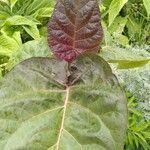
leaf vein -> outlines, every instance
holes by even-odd
[[[58,138],[56,146],[56,150],[59,150],[61,137],[62,135],[62,133],[64,129],[64,125],[65,117],[67,108],[68,100],[69,102],[69,97],[70,87],[67,87],[66,90],[66,97],[64,103],[64,107],[63,105],[64,109],[64,110],[62,118],[61,126],[59,132]]]

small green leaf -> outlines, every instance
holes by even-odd
[[[14,15],[16,16],[13,16],[9,18],[5,21],[4,25],[11,26],[26,25],[32,26],[37,24],[41,24],[39,22],[29,19],[26,17],[18,15]]]
[[[150,14],[150,1],[148,0],[143,0],[144,5],[146,9],[148,16],[149,18]]]
[[[115,61],[117,60],[113,61],[113,60],[109,62],[112,63],[118,63],[118,69],[127,69],[132,68],[141,67],[149,63],[150,61],[150,59],[146,59],[148,60],[141,60],[137,61],[139,60],[135,61],[118,61],[120,60]]]
[[[126,3],[128,0],[113,0],[110,5],[109,10],[109,27],[111,25],[116,17],[119,13],[120,11]]]
[[[136,147],[137,148],[139,148],[139,142],[137,137],[135,136],[137,135],[134,135],[134,139]]]
[[[22,47],[22,42],[21,35],[19,31],[15,32],[14,32],[12,36],[16,41],[20,47],[21,45]]]
[[[49,18],[50,17],[52,13],[54,8],[48,7],[43,7],[45,8],[41,8],[36,11],[33,15],[33,17],[34,15],[36,19],[37,18],[40,19],[38,18],[48,17]]]
[[[24,30],[34,39],[39,39],[40,37],[39,31],[37,27],[37,25],[32,25],[34,26],[23,26]]]
[[[118,64],[118,68],[121,69],[126,69],[139,67],[144,66],[144,65],[149,63],[150,61],[150,53],[145,50],[146,51],[141,51],[140,49],[132,48],[126,48],[112,47],[106,46],[108,47],[104,47],[101,53],[101,56],[106,59],[109,63],[116,63]]]
[[[20,40],[18,36],[19,36],[19,32],[15,33],[17,32],[15,32],[12,37],[8,36],[4,34],[0,36],[0,42],[1,40],[0,49],[0,55],[11,56],[15,51],[16,53],[16,51],[20,46]]]
[[[10,5],[12,11],[14,5],[15,5],[18,0],[10,0]]]
[[[124,28],[128,20],[127,17],[123,17],[119,16],[120,17],[116,17],[114,21],[108,29],[108,30],[111,34],[115,33],[119,34],[123,34],[122,33],[124,30]]]
[[[45,0],[43,1],[39,0],[35,0],[29,3],[31,4],[27,7],[26,12],[27,15],[30,15],[35,13],[39,10],[46,7],[53,8],[54,8],[54,6],[57,1],[53,0],[49,1],[51,0]],[[44,9],[43,11],[45,11]]]

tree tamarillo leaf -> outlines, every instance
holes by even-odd
[[[67,62],[71,62],[77,58],[80,54],[87,53],[93,53],[97,52],[100,48],[99,46],[101,41],[102,41],[103,35],[103,31],[101,25],[101,23],[99,7],[97,0],[58,0],[56,5],[51,19],[48,25],[48,42],[50,47],[56,56],[62,60],[66,60]]]
[[[10,71],[0,83],[0,149],[3,150],[93,150],[123,150],[124,141],[127,121],[127,116],[126,99],[124,94],[120,87],[116,78],[113,74],[108,64],[104,60],[99,57],[94,55],[88,56],[81,56],[69,66],[67,66],[67,62],[62,63],[61,61],[50,58],[32,58],[25,61],[16,66],[13,70]],[[65,88],[67,82],[67,88]]]

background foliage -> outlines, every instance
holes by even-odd
[[[100,55],[110,63],[114,72],[117,76],[122,86],[127,92],[129,112],[129,120],[128,131],[125,149],[128,150],[136,150],[134,149],[146,150],[150,149],[150,115],[149,117],[150,109],[150,83],[149,79],[150,73],[150,24],[150,5],[149,0],[104,0],[100,2],[100,6],[102,15],[102,22],[105,35]],[[56,1],[54,0],[5,0],[0,0],[0,78],[2,78],[13,66],[26,59],[35,56],[47,56],[51,57],[51,54],[47,45],[47,41],[45,37],[47,36],[47,23],[52,13]]]

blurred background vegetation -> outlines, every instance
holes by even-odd
[[[150,78],[150,8],[150,0],[104,0],[99,2],[101,13],[103,29],[105,34],[103,42],[101,46],[102,49],[99,55],[106,59],[111,66],[114,72],[117,76],[120,82],[121,86],[125,89],[128,100],[129,117],[128,128],[125,150],[150,150]],[[24,60],[31,57],[42,56],[52,57],[50,51],[47,45],[47,24],[55,5],[56,1],[54,0],[0,0],[0,79],[15,65]]]

